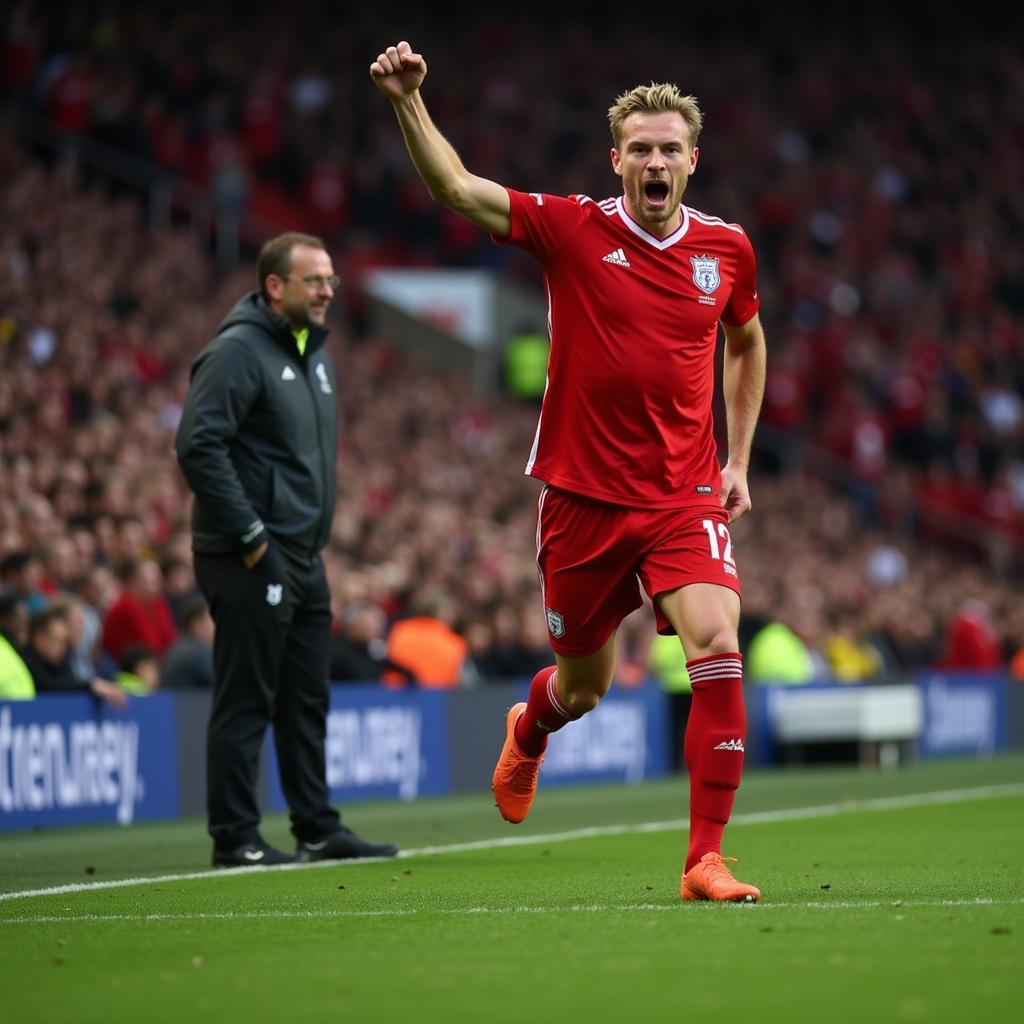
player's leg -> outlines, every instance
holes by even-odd
[[[614,671],[616,630],[622,619],[642,603],[635,575],[631,515],[628,510],[545,487],[540,498],[538,521],[538,563],[548,628],[556,664],[541,670],[532,680],[527,701],[512,706],[506,718],[506,739],[491,783],[500,812],[505,819],[516,824],[526,818],[536,791],[537,779],[549,735],[593,709],[609,689]]]
[[[683,751],[690,778],[691,831],[681,894],[686,898],[717,899],[758,899],[757,889],[735,882],[722,862],[720,844],[742,774],[745,720],[742,690],[742,667],[737,637],[740,608],[740,585],[725,511],[716,506],[703,506],[670,515],[666,521],[652,514],[652,528],[659,532],[641,561],[639,572],[645,588],[653,598],[660,633],[676,633],[682,642],[694,691]]]
[[[686,899],[757,900],[761,896],[756,887],[734,881],[721,856],[721,841],[742,776],[746,722],[742,688],[742,662],[738,650],[739,595],[732,589],[717,584],[695,583],[657,596],[657,606],[679,636],[686,654],[693,694],[684,747],[684,757],[690,777],[690,839],[680,894]]]
[[[547,746],[548,736],[594,708],[610,687],[615,663],[615,633],[600,648],[588,656],[568,657],[556,654],[556,664],[540,671],[533,677],[527,701],[514,704],[506,716],[506,738],[491,782],[496,802],[502,816],[511,823],[520,823],[529,813],[536,791],[539,771]]]
[[[685,737],[684,754],[691,781],[691,832],[686,864],[687,871],[706,852],[720,852],[722,833],[731,813],[733,800],[741,778],[746,724],[742,693],[742,666],[738,651],[737,633],[740,602],[737,593],[712,584],[697,583],[657,597],[658,605],[677,633],[688,658],[687,665],[694,693]]]

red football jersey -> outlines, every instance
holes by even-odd
[[[597,201],[584,196],[561,197],[509,190],[512,223],[508,241],[532,253],[542,265],[549,302],[550,351],[547,386],[526,473],[563,489],[613,503],[652,508],[674,508],[703,502],[717,503],[721,483],[712,423],[714,363],[718,321],[742,326],[758,311],[753,248],[742,228],[683,206],[681,226],[668,238],[657,239],[628,217],[621,197]]]

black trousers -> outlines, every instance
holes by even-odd
[[[207,742],[207,792],[209,832],[219,847],[232,848],[259,838],[260,813],[257,794],[259,757],[267,726],[272,722],[282,790],[290,809],[293,834],[301,841],[316,841],[338,829],[339,814],[329,806],[324,753],[328,699],[327,683],[331,617],[329,589],[322,560],[303,567],[271,547],[253,569],[246,568],[239,555],[194,553],[197,582],[209,605],[216,628],[214,644],[215,685]]]

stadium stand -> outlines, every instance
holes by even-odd
[[[776,619],[795,631],[828,668],[857,679],[963,657],[985,645],[959,641],[983,620],[1004,665],[1024,648],[1024,271],[1024,59],[995,21],[946,44],[942,8],[912,48],[896,45],[910,19],[860,38],[856,47],[781,12],[769,39],[739,32],[743,7],[727,4],[670,45],[636,25],[610,48],[598,28],[567,18],[505,25],[483,15],[409,23],[433,61],[461,67],[430,82],[432,107],[473,169],[516,187],[606,195],[613,189],[602,132],[606,104],[638,75],[675,80],[698,95],[708,115],[701,164],[687,201],[744,225],[754,240],[771,361],[752,492],[756,511],[734,530],[745,590],[746,638]],[[484,265],[536,286],[535,269],[432,205],[406,165],[397,131],[376,103],[365,69],[378,44],[370,12],[347,11],[342,23],[315,2],[294,13],[293,34],[267,32],[274,15],[217,4],[163,18],[167,6],[110,2],[52,11],[21,4],[9,14],[3,39],[0,153],[0,559],[27,551],[40,564],[39,593],[75,592],[89,603],[92,569],[152,556],[176,571],[174,606],[189,596],[187,494],[170,452],[191,359],[234,298],[252,284],[232,263],[268,230],[288,226],[322,233],[352,286],[369,265]],[[540,610],[532,546],[536,484],[521,477],[537,410],[500,395],[470,399],[460,379],[416,362],[366,326],[355,294],[332,323],[335,358],[344,369],[341,497],[327,558],[337,608],[370,601],[396,622],[426,593],[448,594],[480,677],[533,661]],[[484,49],[492,60],[467,68],[459,55]]]

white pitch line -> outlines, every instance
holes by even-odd
[[[8,919],[3,924],[64,924],[74,922],[130,922],[272,920],[309,920],[349,918],[399,918],[436,915],[451,916],[476,916],[522,914],[544,915],[619,912],[661,912],[678,910],[682,904],[678,901],[663,904],[608,904],[574,905],[566,907],[478,907],[451,909],[440,908],[429,910],[423,908],[338,911],[270,911],[179,914],[91,914],[60,916],[42,915]],[[955,900],[916,900],[902,901],[880,900],[845,901],[794,901],[753,904],[737,903],[728,905],[749,909],[870,909],[888,907],[896,910],[906,908],[1015,906],[1024,904],[1024,898],[1008,899],[978,898]]]
[[[860,800],[852,800],[823,805],[735,815],[731,820],[731,826],[751,825],[827,817],[848,813],[886,810],[962,802],[986,798],[1024,795],[1024,783],[1005,784]],[[422,847],[399,852],[398,858],[405,859],[431,855],[450,854],[519,846],[560,843],[580,839],[689,829],[685,818],[667,821],[583,828],[550,834],[520,835],[444,845]],[[313,862],[309,864],[291,864],[262,868],[242,867],[84,883],[76,883],[37,889],[0,893],[0,902],[11,900],[144,885],[227,877],[274,871],[288,871],[379,863],[392,859],[367,858],[358,860]]]

